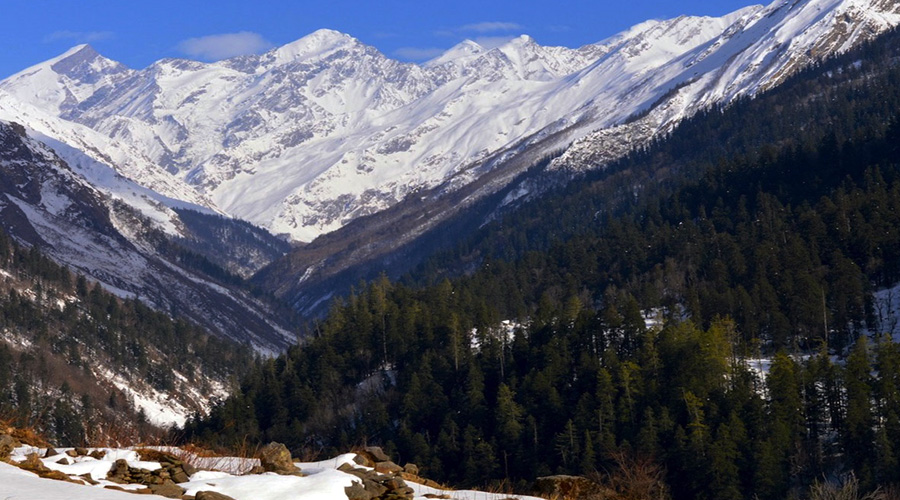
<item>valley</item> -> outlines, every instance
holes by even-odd
[[[280,442],[292,457],[338,457],[331,466],[305,459],[330,496],[360,498],[467,498],[466,494],[403,486],[349,464],[347,452],[376,446],[416,467],[395,471],[457,487],[561,498],[767,499],[892,498],[900,489],[896,443],[900,442],[900,339],[897,324],[900,266],[900,4],[890,0],[781,0],[715,17],[686,16],[646,21],[605,39],[576,48],[544,46],[526,34],[491,44],[467,40],[421,63],[397,61],[346,33],[324,28],[285,45],[209,62],[167,58],[133,70],[84,43],[0,81],[0,424],[32,430],[63,446],[98,448],[127,459],[122,470],[150,484],[134,448],[138,442],[165,443],[222,457],[256,458],[265,443]],[[219,481],[235,499],[250,498],[263,479],[237,471],[200,473],[177,498]],[[32,458],[21,448],[0,474],[13,478],[19,462],[56,470],[55,454]],[[91,482],[117,477],[112,461],[80,456]],[[547,477],[558,488],[567,476],[591,493],[547,493],[534,482]]]

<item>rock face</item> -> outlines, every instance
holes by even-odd
[[[273,472],[284,475],[296,475],[301,474],[300,469],[294,465],[290,452],[284,444],[272,442],[265,446],[260,451],[260,459],[263,469],[268,472]]]

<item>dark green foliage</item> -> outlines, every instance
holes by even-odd
[[[215,269],[226,269],[229,274],[246,276],[288,252],[291,247],[287,241],[277,237],[260,228],[242,220],[207,214],[188,209],[175,209],[190,236],[186,238],[179,238],[175,243],[184,249],[178,250],[189,258],[204,271],[208,269],[217,273],[222,272]]]
[[[98,384],[97,373],[106,368],[128,380],[144,381],[160,392],[177,392],[183,388],[174,371],[186,377],[189,383],[201,387],[211,381],[226,382],[254,359],[249,349],[209,336],[200,328],[181,320],[174,320],[134,299],[123,300],[106,292],[98,285],[56,264],[34,247],[21,248],[0,229],[0,331],[4,340],[0,345],[0,419],[12,418],[21,424],[34,425],[61,444],[80,445],[110,428],[123,432],[136,427],[136,416],[125,402],[125,395],[111,386]]]
[[[244,438],[285,441],[293,447],[338,452],[353,444],[376,442],[424,465],[425,474],[462,486],[498,480],[526,481],[541,475],[609,470],[622,453],[647,456],[663,466],[674,498],[794,498],[820,478],[855,472],[865,490],[898,478],[899,349],[891,340],[857,341],[875,326],[871,290],[900,282],[900,104],[899,35],[893,32],[879,43],[807,71],[774,92],[688,119],[675,133],[599,172],[593,173],[487,227],[459,249],[435,259],[405,285],[377,281],[336,302],[307,345],[254,367],[237,392],[206,417],[190,421],[184,433],[220,445],[239,444]],[[773,361],[767,377],[756,376],[746,361],[761,354]],[[519,318],[524,326],[499,326],[505,318]],[[649,327],[642,312],[651,312],[657,322]],[[475,261],[477,270],[460,275]]]

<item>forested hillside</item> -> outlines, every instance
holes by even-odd
[[[900,345],[881,332],[871,292],[900,282],[900,38],[895,32],[873,44],[810,69],[769,94],[722,109],[712,109],[688,121],[663,140],[537,201],[484,228],[475,238],[430,263],[404,285],[379,280],[336,302],[326,320],[312,326],[310,343],[255,366],[238,393],[186,427],[186,437],[224,445],[250,440],[281,440],[294,449],[333,450],[364,442],[382,444],[406,461],[416,462],[431,475],[455,484],[481,484],[507,479],[518,485],[550,473],[586,474],[615,470],[622,457],[659,466],[674,499],[801,498],[815,482],[856,476],[865,490],[900,482]]]
[[[133,439],[154,434],[154,423],[203,408],[213,396],[225,396],[231,378],[254,358],[250,349],[210,336],[199,327],[152,310],[137,300],[122,300],[44,256],[35,248],[22,248],[0,230],[0,421],[34,427],[51,438],[70,445],[113,443],[120,439]],[[152,410],[166,411],[163,415],[150,414]]]

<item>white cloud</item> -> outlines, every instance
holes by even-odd
[[[266,40],[258,33],[244,32],[220,34],[188,39],[178,43],[178,50],[189,56],[206,60],[219,60],[237,56],[260,53],[273,47],[272,43]]]
[[[432,59],[444,53],[446,49],[434,48],[401,47],[395,50],[394,55],[402,59],[413,61],[423,61]]]
[[[486,33],[511,32],[522,30],[523,26],[514,22],[482,22],[464,25],[457,29],[460,31],[465,32]]]
[[[81,43],[88,43],[113,38],[114,33],[110,31],[94,31],[86,32],[65,30],[61,30],[49,34],[43,37],[42,41],[45,43],[49,43],[61,40],[72,40]]]

